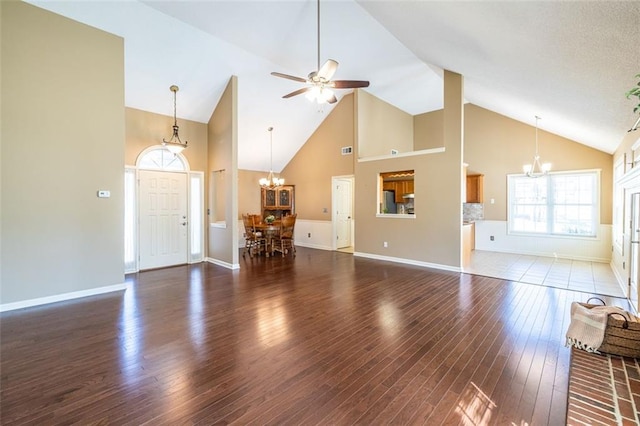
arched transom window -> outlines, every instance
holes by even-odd
[[[141,169],[169,171],[188,171],[189,167],[186,158],[181,154],[174,154],[170,152],[162,146],[157,146],[148,148],[141,153],[137,160],[137,167]]]

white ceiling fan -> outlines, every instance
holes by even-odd
[[[369,87],[369,81],[355,80],[331,80],[337,69],[339,64],[336,60],[330,59],[326,60],[322,66],[320,66],[320,0],[317,0],[317,69],[309,74],[307,78],[304,78],[272,71],[271,75],[307,84],[303,88],[296,90],[283,96],[283,98],[289,98],[303,93],[307,93],[307,97],[311,100],[315,100],[319,103],[327,102],[332,104],[338,101],[331,89],[343,89]]]

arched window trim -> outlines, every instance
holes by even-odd
[[[177,172],[181,171],[188,172],[190,171],[189,163],[185,156],[181,153],[175,154],[170,153],[166,148],[161,145],[156,145],[144,149],[138,156],[136,160],[136,169],[153,170]],[[160,154],[163,161],[161,164],[151,159],[157,167],[150,167],[147,165],[142,165],[144,161],[147,157],[156,154]],[[176,160],[180,164],[181,168],[175,168],[175,164]],[[174,168],[167,168],[166,164],[173,164]]]

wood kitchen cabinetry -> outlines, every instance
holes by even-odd
[[[464,223],[462,229],[462,236],[463,242],[462,249],[463,267],[469,266],[471,262],[471,253],[475,248],[475,223]]]
[[[401,181],[383,181],[383,190],[388,190],[395,191],[395,203],[405,203],[406,201],[402,196],[406,194],[414,193],[414,180],[403,180]]]
[[[295,193],[293,184],[272,189],[262,188],[261,193],[262,216],[263,218],[269,215],[273,215],[277,218],[295,213]]]
[[[476,174],[472,175],[466,175],[466,203],[483,203],[483,179],[484,175],[480,174]]]

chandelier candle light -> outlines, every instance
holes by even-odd
[[[176,94],[179,89],[179,87],[173,84],[170,88],[174,95],[174,118],[173,133],[169,141],[163,140],[162,145],[168,150],[175,155],[183,151],[187,146],[187,140],[183,144],[181,141],[178,132],[179,128],[177,124],[176,109]]]
[[[269,127],[268,129],[270,136],[270,170],[267,178],[261,178],[258,183],[264,188],[272,189],[284,185],[284,179],[280,178],[274,177],[273,171],[272,158],[273,157],[272,152],[272,137],[273,127]]]
[[[551,169],[551,163],[540,163],[540,157],[538,151],[538,120],[541,119],[539,116],[535,116],[536,121],[535,134],[535,153],[534,160],[532,164],[528,164],[523,166],[523,170],[525,174],[529,177],[535,178],[546,175]]]

